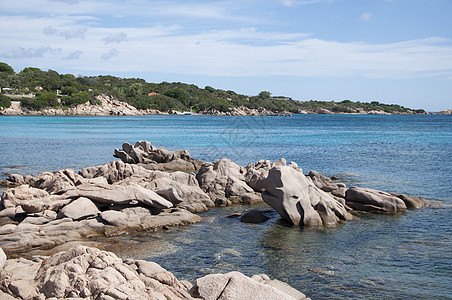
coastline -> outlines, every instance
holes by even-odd
[[[11,107],[0,110],[0,115],[15,115],[13,116],[28,115],[57,116],[129,116],[152,115],[189,115],[193,114],[204,115],[227,116],[291,116],[294,114],[333,114],[358,115],[399,115],[426,114],[430,115],[443,114],[452,114],[452,110],[446,110],[436,113],[418,113],[412,110],[405,112],[399,112],[389,113],[382,110],[372,110],[368,111],[362,110],[358,110],[349,113],[339,112],[334,112],[326,109],[320,108],[312,110],[301,110],[294,112],[283,111],[281,112],[268,110],[264,108],[252,109],[245,107],[233,107],[224,112],[213,109],[209,109],[199,112],[188,112],[173,110],[164,112],[153,109],[141,110],[125,102],[120,101],[112,97],[104,95],[100,95],[95,98],[99,101],[99,105],[90,104],[89,102],[65,109],[59,108],[48,108],[36,111],[24,108],[20,106],[20,101],[11,101]]]
[[[285,222],[302,227],[329,227],[344,223],[354,218],[353,213],[362,211],[374,213],[393,214],[403,213],[408,209],[420,209],[427,205],[424,199],[416,198],[405,195],[351,186],[333,180],[315,171],[305,175],[295,162],[288,163],[283,158],[275,162],[261,160],[243,167],[226,158],[208,162],[192,158],[186,150],[169,151],[163,148],[156,148],[148,142],[140,141],[132,145],[124,142],[121,150],[115,149],[114,156],[121,161],[112,161],[104,165],[88,167],[76,172],[71,169],[43,173],[37,176],[10,174],[9,178],[0,182],[2,186],[8,187],[1,196],[0,226],[0,240],[7,255],[15,255],[38,249],[51,249],[62,244],[95,236],[116,236],[138,231],[154,231],[176,226],[193,224],[203,220],[198,214],[213,208],[242,204],[266,203],[276,211]],[[268,218],[265,213],[256,211],[239,217],[242,222],[258,223],[265,222]]]
[[[434,220],[437,216],[431,216],[434,212],[439,213],[439,211],[434,209],[427,209],[419,211],[412,211],[402,216],[396,216],[392,217],[380,216],[370,217],[374,220],[369,220],[368,215],[360,220],[355,220],[351,222],[344,226],[341,226],[333,230],[337,233],[334,236],[336,241],[343,240],[347,241],[347,237],[342,234],[350,234],[350,242],[353,235],[358,233],[362,237],[358,240],[363,242],[363,233],[359,227],[367,228],[364,232],[369,233],[369,237],[372,241],[376,237],[372,234],[377,230],[379,231],[383,229],[378,223],[382,220],[388,220],[386,227],[392,229],[398,228],[397,224],[401,222],[405,223],[405,222],[409,221],[411,226],[409,227],[413,228],[413,226],[422,230],[422,224],[419,224],[419,220],[425,219],[424,222],[430,220]],[[325,269],[325,266],[330,266],[330,264],[334,264],[334,268],[326,270],[333,270],[336,272],[336,276],[328,277],[332,280],[342,280],[343,275],[348,273],[350,267],[344,268],[341,264],[342,261],[349,264],[350,263],[348,259],[352,258],[362,262],[362,271],[360,267],[359,275],[355,273],[353,279],[359,280],[356,278],[364,278],[369,279],[365,272],[367,266],[365,262],[360,260],[358,255],[354,256],[353,250],[347,250],[348,248],[343,247],[336,250],[346,253],[339,256],[341,257],[340,261],[334,262],[329,262],[327,257],[322,261],[322,256],[312,261],[312,263],[300,263],[304,260],[309,259],[312,255],[310,256],[306,254],[305,255],[297,256],[302,261],[296,263],[297,268],[293,267],[291,272],[295,274],[299,274],[299,270],[308,270],[312,268],[317,271],[319,267]],[[273,247],[279,247],[280,243],[275,240],[273,243],[268,240],[271,235],[276,236],[281,234],[280,229],[278,229],[279,225],[268,224],[266,223],[263,225],[247,225],[241,224],[237,221],[228,219],[227,223],[223,223],[222,228],[228,228],[230,233],[231,231],[236,232],[241,232],[242,228],[247,228],[249,234],[253,235],[251,229],[255,230],[259,228],[261,233],[254,239],[254,243],[258,243],[261,241],[265,241],[265,245],[269,245],[269,248],[262,249],[262,253],[266,253],[260,256],[265,259],[271,259],[271,255],[275,255],[274,259],[280,260],[284,258],[279,255],[285,255],[286,251],[280,250],[269,250]],[[259,266],[257,267],[253,267],[253,273],[247,273],[248,269],[245,267],[241,267],[240,261],[244,261],[245,259],[249,259],[246,254],[249,249],[242,247],[236,237],[230,239],[225,235],[218,235],[223,237],[222,241],[223,240],[227,240],[226,244],[218,242],[215,247],[216,251],[209,252],[208,250],[204,250],[204,254],[210,257],[215,258],[216,253],[221,251],[221,249],[227,248],[231,248],[239,251],[243,255],[243,259],[241,258],[236,258],[233,256],[223,256],[222,262],[226,262],[233,263],[235,269],[245,273],[245,274],[250,275],[258,272],[262,272],[267,273],[268,271],[264,269],[261,269],[262,267],[259,262],[259,260],[251,260],[254,266]],[[202,230],[198,230],[197,232],[193,232],[191,228],[195,229],[201,227],[205,230],[211,230],[210,223],[202,223],[184,228],[175,228],[168,231],[163,231],[157,234],[161,237],[162,241],[167,241],[167,236],[172,235],[172,233],[181,232],[187,232],[189,229],[191,233],[189,236],[185,236],[179,237],[176,241],[172,242],[179,247],[190,253],[190,248],[193,247],[198,246],[197,243],[191,244],[188,249],[184,249],[182,241],[186,243],[190,240],[195,236],[203,236],[203,238],[209,239],[209,237],[202,235],[204,234]],[[156,259],[156,261],[168,270],[173,272],[177,272],[177,277],[182,276],[181,278],[185,278],[182,274],[190,274],[190,265],[182,269],[181,270],[180,265],[184,264],[184,261],[178,260],[175,264],[175,257],[182,255],[179,250],[178,255],[172,255],[170,259],[166,259],[166,255],[161,257],[153,258],[149,258],[152,260]],[[297,242],[295,240],[290,240],[296,238],[296,236],[300,236],[300,233],[296,234],[291,228],[287,228],[283,230],[286,232],[287,236],[284,243],[285,247],[293,247],[292,244]],[[384,280],[386,288],[381,286],[375,287],[371,287],[371,290],[380,292],[384,292],[388,293],[388,289],[390,285],[391,279],[391,275],[388,275],[388,277],[384,277],[383,282]],[[371,255],[377,255],[376,257],[385,261],[384,255],[380,255],[371,250],[372,249],[371,245],[364,245],[361,249],[359,244],[355,246],[365,253],[374,253]],[[335,174],[341,170],[350,170],[347,168],[347,164],[341,164],[341,167],[331,172],[328,172],[329,168],[324,168],[320,167],[322,173],[327,174],[331,176]],[[296,275],[291,275],[291,278],[299,278],[297,279],[290,279],[297,282],[296,286],[299,290],[303,291],[307,291],[304,282],[307,280],[300,280],[304,278],[292,277]],[[184,120],[194,120],[197,118],[192,118],[158,118],[156,119],[173,120],[180,120],[175,122],[179,127],[181,124],[186,124],[187,121],[181,121]],[[123,135],[119,142],[104,148],[108,148],[107,151],[103,151],[103,157],[110,156],[111,150],[121,142],[125,138]],[[198,260],[201,265],[207,270],[211,270],[211,272],[223,272],[222,270],[217,268],[213,265],[203,265],[203,260]],[[422,189],[415,192],[415,189],[406,188],[402,190],[409,193],[410,192],[414,194],[423,195],[428,197]],[[292,121],[292,119],[285,120],[282,118],[275,119],[268,119],[267,122],[271,122],[270,124],[281,122]],[[262,157],[262,153],[266,152],[259,151],[255,151],[256,155],[254,156],[257,158],[252,158],[253,160],[246,159],[246,161],[254,161]],[[179,141],[178,146],[171,145],[167,147],[173,147],[170,149],[184,149],[184,143]],[[279,275],[278,270],[275,270],[268,273],[274,278],[284,278]],[[144,136],[149,130],[143,130],[135,132],[134,136]],[[78,170],[84,166],[79,168],[69,162],[65,164],[60,164],[62,167],[69,166]],[[41,169],[40,173],[46,170],[57,170],[61,168],[59,165],[58,168],[54,168],[50,164],[47,168]],[[400,190],[398,186],[394,185],[395,186],[390,188],[381,186],[379,187],[385,191],[385,187],[388,190]],[[411,231],[404,231],[397,236],[403,237],[404,235],[411,236]],[[423,236],[418,235],[414,235],[410,240],[416,240],[418,239],[423,240]],[[117,124],[119,123],[109,121],[108,118],[96,118],[103,122],[107,121],[113,124]],[[323,116],[309,116],[309,118],[314,117],[313,123],[316,119],[318,121],[326,118],[320,118]],[[384,248],[386,253],[391,253],[392,248],[385,245]],[[122,124],[130,118],[116,118],[121,122],[118,124]],[[307,228],[303,234],[303,238],[307,238],[307,234],[312,231]],[[194,274],[195,275],[191,275],[190,281],[200,276],[199,272]],[[323,290],[329,286],[327,282],[326,286],[322,286],[324,285],[318,287],[319,291]],[[350,118],[352,122],[355,119],[370,120],[373,118]],[[296,157],[306,157],[302,155],[296,156],[291,155],[290,159],[293,160],[298,158]],[[88,126],[95,128],[96,131],[98,131],[98,126],[93,126],[89,120]],[[319,238],[325,236],[322,230],[322,235],[320,232],[315,234]],[[230,226],[231,222],[237,222],[236,227],[232,228],[228,226]],[[363,186],[372,186],[372,181],[370,181],[365,184],[362,183]],[[318,273],[312,272],[307,272],[307,276],[313,276]],[[216,118],[210,118],[213,120],[219,120],[222,122],[228,119]],[[316,165],[315,163],[308,167],[310,168],[320,166],[322,165],[318,163]],[[269,236],[268,234],[262,235],[271,228],[272,234]],[[181,133],[189,133],[192,127],[187,126],[188,129]],[[164,131],[166,132],[165,136],[172,135],[173,131]],[[191,145],[190,151],[195,151],[197,157],[199,157],[199,151],[193,150]],[[346,282],[342,282],[341,285],[348,290]],[[313,296],[318,294],[315,292],[310,291],[308,294]],[[319,253],[323,253],[321,247],[314,252]],[[175,135],[179,140],[184,140],[180,138],[183,134]],[[146,120],[149,118],[135,118],[135,120]],[[385,122],[387,122],[383,120],[392,120],[393,118],[380,118]],[[407,120],[409,119],[403,118],[394,118],[398,120]],[[399,178],[406,178],[399,175],[392,176],[392,178],[400,176]],[[233,207],[227,209],[232,212],[235,211]],[[388,173],[389,180],[391,180],[391,176],[388,171],[384,173]],[[79,156],[76,158],[72,157],[73,160],[80,160]],[[69,119],[62,118],[61,121],[64,122]],[[353,173],[360,174],[365,174],[358,171]],[[304,249],[300,245],[300,249],[296,248],[300,251]],[[418,118],[424,120],[431,119],[429,118]],[[115,131],[114,127],[110,127],[112,131]],[[245,162],[240,162],[240,164],[244,166]],[[139,256],[144,259],[148,256]],[[361,152],[368,153],[362,149],[361,148]],[[94,165],[98,163],[96,162],[88,165]],[[38,118],[38,123],[40,123],[41,118]],[[350,245],[354,250],[355,245]],[[415,218],[418,222],[412,222]],[[332,246],[332,249],[336,249],[336,246]],[[362,291],[363,295],[369,295]],[[222,208],[217,208],[218,211],[222,210]],[[271,157],[272,159],[276,159],[278,157]],[[177,240],[180,240],[179,244],[177,244]],[[255,249],[252,245],[250,249]],[[384,134],[381,128],[381,134]],[[48,132],[52,134],[53,135],[53,131]],[[314,238],[313,240],[309,242],[315,242]],[[405,291],[404,295],[407,295],[407,292]],[[131,140],[131,138],[129,137],[126,139]],[[21,122],[19,117],[17,120]],[[205,216],[209,217],[209,213]],[[166,265],[164,261],[168,261]],[[356,288],[352,287],[352,291]],[[53,121],[53,118],[48,119]],[[45,128],[38,127],[44,130]],[[377,178],[372,178],[374,181]],[[195,253],[186,256],[194,255]],[[187,143],[188,146],[192,144]],[[313,281],[311,278],[309,282]],[[40,146],[45,148],[44,145]],[[384,244],[383,239],[381,242]],[[303,117],[298,119],[304,119]],[[17,119],[11,119],[12,121]],[[118,125],[112,125],[117,127]],[[259,156],[257,153],[261,153]],[[213,242],[209,240],[211,244]],[[208,249],[207,245],[205,249]],[[425,248],[427,246],[421,246]],[[377,266],[371,266],[374,268]],[[415,117],[414,119],[419,119]],[[79,118],[74,118],[75,120]],[[343,153],[341,156],[345,155]],[[25,174],[29,172],[24,172]],[[135,239],[135,244],[137,241]],[[90,118],[86,118],[87,120]],[[119,125],[121,127],[123,125]],[[376,228],[373,226],[377,226]],[[275,227],[273,230],[274,225]],[[342,117],[339,118],[342,119]],[[57,119],[60,120],[60,118]],[[162,123],[165,124],[165,122]],[[422,132],[422,130],[419,131]],[[403,139],[400,140],[403,141]],[[336,261],[336,259],[333,260]]]

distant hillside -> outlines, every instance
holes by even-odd
[[[0,107],[8,108],[12,99],[19,101],[21,106],[25,108],[38,111],[47,108],[60,108],[65,109],[89,102],[94,105],[100,104],[96,96],[103,94],[124,102],[128,103],[138,109],[145,110],[151,109],[163,112],[172,111],[184,111],[201,112],[210,111],[227,112],[233,108],[242,107],[253,109],[263,108],[272,112],[311,113],[425,113],[425,110],[414,110],[398,105],[383,104],[375,101],[369,103],[346,100],[341,102],[323,101],[299,101],[286,97],[273,97],[269,91],[263,91],[255,96],[242,95],[230,90],[226,91],[208,86],[201,88],[192,84],[163,82],[159,83],[149,83],[142,79],[134,78],[120,78],[112,76],[76,76],[69,74],[59,74],[54,70],[43,71],[37,68],[29,67],[17,73],[6,63],[0,63],[0,86],[2,90],[0,97]]]

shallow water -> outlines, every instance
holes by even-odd
[[[287,282],[314,299],[358,298],[362,299],[401,298],[452,298],[452,259],[452,222],[450,217],[452,210],[451,185],[452,181],[452,118],[448,116],[358,116],[336,115],[303,115],[288,118],[189,116],[95,117],[0,117],[0,172],[25,174],[69,168],[79,169],[86,166],[102,164],[111,160],[113,151],[125,141],[149,140],[157,147],[161,146],[171,150],[188,149],[193,157],[209,160],[227,156],[242,165],[262,159],[274,160],[284,157],[289,161],[296,161],[305,172],[314,169],[326,175],[343,174],[344,181],[348,184],[404,193],[436,200],[435,208],[427,208],[393,216],[367,214],[334,228],[316,229],[288,227],[279,222],[276,214],[266,223],[254,225],[240,223],[237,219],[224,218],[232,212],[247,210],[249,206],[241,207],[217,208],[203,214],[205,221],[192,226],[161,232],[119,237],[122,247],[112,247],[119,255],[154,260],[181,278],[190,280],[208,273],[238,270],[248,275],[263,273]]]

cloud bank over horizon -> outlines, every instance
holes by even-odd
[[[246,88],[238,83],[240,77],[249,85],[248,92],[253,92],[265,83],[268,88],[300,100],[304,97],[317,98],[339,95],[359,101],[364,93],[352,85],[362,83],[369,86],[369,97],[383,101],[398,101],[403,105],[422,107],[423,100],[427,109],[440,109],[450,106],[451,87],[442,94],[437,90],[452,84],[452,37],[444,30],[433,25],[417,34],[414,26],[410,31],[397,27],[397,14],[404,1],[376,0],[374,6],[359,6],[356,1],[300,1],[292,0],[259,2],[255,1],[202,1],[191,3],[179,1],[155,1],[133,0],[126,3],[121,1],[45,0],[40,2],[3,0],[0,6],[0,21],[1,31],[0,60],[16,68],[31,66],[54,69],[60,72],[88,74],[100,73],[125,74],[150,80],[161,78],[177,81],[181,78],[195,78],[197,82],[223,86],[227,83],[234,85],[226,88],[246,92]],[[413,94],[422,97],[430,93],[438,100],[414,99],[411,89],[404,93],[412,80],[414,90],[419,89],[418,81],[426,82],[423,90]],[[399,80],[402,84],[397,91],[378,91],[377,87],[385,86],[395,89]],[[439,1],[439,5],[452,7],[447,1]],[[326,17],[315,22],[317,15]],[[342,7],[345,12],[339,13],[337,7]],[[307,81],[311,83],[309,87],[304,86]],[[343,84],[334,86],[335,81]],[[287,81],[286,85],[277,81]],[[323,82],[327,88],[321,88]]]

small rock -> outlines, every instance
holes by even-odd
[[[268,220],[269,219],[263,212],[259,210],[254,209],[245,213],[241,216],[240,221],[246,223],[262,223]]]
[[[64,217],[70,218],[75,221],[78,221],[90,217],[99,215],[99,211],[95,204],[89,199],[84,197],[80,197],[64,207],[59,211],[58,217],[61,218],[66,218]]]

